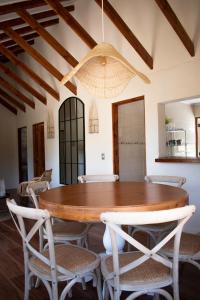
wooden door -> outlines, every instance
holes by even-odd
[[[44,123],[42,122],[33,125],[33,154],[34,172],[34,176],[41,176],[45,169],[45,154],[44,135]]]
[[[126,100],[114,103],[113,103],[112,107],[113,119],[113,144],[114,172],[115,174],[119,174],[120,177],[120,181],[143,181],[146,174],[146,164],[145,141],[145,129],[144,106],[144,96]]]
[[[27,155],[27,128],[25,127],[21,127],[23,128],[18,128],[18,153],[19,171],[19,182],[25,181],[28,180],[28,172]]]

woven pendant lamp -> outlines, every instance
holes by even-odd
[[[78,65],[67,74],[62,79],[61,83],[64,84],[68,81],[75,75],[81,83],[87,88],[89,92],[95,96],[102,98],[112,98],[120,94],[124,90],[131,78],[137,75],[146,83],[150,83],[150,80],[143,74],[137,70],[109,43],[102,42],[96,46],[80,61]],[[102,1],[102,26],[103,42],[104,40],[104,33],[103,10],[103,0]]]

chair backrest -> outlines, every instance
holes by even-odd
[[[184,225],[189,219],[195,211],[195,206],[191,205],[180,208],[171,209],[158,211],[132,212],[107,212],[101,214],[101,221],[107,225],[110,233],[112,246],[113,256],[113,271],[108,275],[107,279],[114,279],[115,287],[118,287],[120,283],[120,279],[119,275],[124,273],[137,267],[146,261],[150,258],[172,269],[173,272],[178,269],[178,254],[180,242],[181,233]],[[151,249],[148,248],[138,241],[133,237],[124,231],[119,225],[133,225],[131,226],[150,224],[156,224],[160,223],[171,222],[172,221],[178,221],[176,227],[173,227],[169,233],[164,237]],[[142,253],[139,259],[127,264],[120,268],[119,263],[117,240],[118,235]],[[172,238],[174,238],[174,251],[173,262],[166,257],[161,256],[158,252]]]
[[[46,181],[51,182],[52,178],[51,179],[52,173],[52,169],[48,169],[50,170],[45,170],[39,179],[41,181]]]
[[[84,175],[78,176],[78,180],[80,183],[84,183],[101,182],[114,182],[118,180],[119,180],[119,175],[111,174],[107,174],[103,175]]]
[[[30,197],[35,206],[35,208],[39,208],[38,199],[38,197],[40,193],[45,191],[51,188],[48,181],[36,181],[34,182],[30,182],[28,185],[26,190],[28,195],[30,195]]]
[[[56,265],[54,241],[51,222],[49,213],[47,210],[31,208],[23,207],[16,204],[15,200],[7,199],[7,205],[16,227],[19,233],[22,238],[25,264],[28,264],[29,257],[34,257],[40,260],[44,264],[50,268],[51,272],[52,281],[56,283],[57,281],[57,272],[58,272],[64,275],[72,275],[72,273],[60,266]],[[43,255],[43,248],[40,246],[38,251],[37,243],[32,243],[33,238],[37,237],[38,231],[40,236],[42,235],[40,233],[43,229],[44,227],[46,232],[48,243],[48,251],[49,255]],[[32,224],[32,226],[28,231],[25,225],[25,221],[28,219],[31,220],[31,224],[29,221],[29,225]]]
[[[147,175],[149,176],[145,176],[145,181],[149,183],[155,183],[171,185],[178,187],[182,187],[185,182],[186,182],[186,178],[185,177],[177,176],[172,176],[156,175]]]

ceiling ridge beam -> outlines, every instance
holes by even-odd
[[[58,53],[72,66],[75,67],[78,63],[78,61],[73,57],[71,53],[70,53],[43,27],[25,10],[19,10],[21,11],[17,11],[18,15],[28,24],[31,26],[34,31],[35,31]]]
[[[91,48],[95,47],[97,44],[96,42],[88,33],[77,21],[68,11],[66,11],[62,5],[58,0],[44,0],[60,17],[64,20],[66,24],[68,24],[85,43]]]
[[[6,108],[11,112],[16,115],[17,115],[17,109],[8,103],[3,99],[0,97],[0,104]]]
[[[49,10],[43,11],[38,13],[30,14],[37,20],[38,20],[46,18],[53,17],[57,15],[55,11],[51,9]],[[7,26],[13,27],[16,26],[23,25],[24,23],[24,21],[20,18],[14,18],[16,19],[11,19],[3,21],[0,22],[0,28]],[[74,5],[69,5],[71,6],[64,7],[68,12],[74,11]],[[23,9],[25,9],[24,6]]]
[[[59,93],[56,91],[47,83],[33,71],[25,64],[21,61],[10,51],[4,47],[0,44],[0,52],[5,56],[15,65],[19,67],[26,73],[38,84],[44,89],[57,100],[59,100]]]
[[[17,101],[17,100],[7,93],[2,89],[0,87],[0,94],[2,97],[16,106],[21,110],[24,112],[26,111],[26,108],[24,104],[20,102]]]
[[[142,59],[149,67],[151,69],[153,69],[153,59],[151,56],[143,46],[124,21],[113,7],[109,2],[108,0],[104,0],[104,11],[109,18],[122,34],[134,49],[139,55]],[[101,7],[102,7],[102,1],[100,0],[95,0],[96,3]]]
[[[56,19],[53,19],[46,21],[41,22],[40,25],[44,27],[48,27],[59,23],[59,19],[58,18],[54,18]],[[24,34],[34,31],[33,30],[30,26],[26,26],[19,28],[14,31],[21,35]],[[9,38],[8,37],[5,33],[4,33],[0,33],[0,40],[2,41]]]
[[[195,56],[194,44],[193,43],[189,36],[182,25],[175,13],[172,9],[167,0],[155,0],[155,1],[164,15],[182,42],[185,47],[192,57]]]
[[[7,27],[3,29],[6,34],[12,39],[31,56],[42,66],[52,75],[58,80],[61,81],[63,77],[62,73],[56,68],[43,56],[34,48],[29,45],[22,37],[11,28],[9,27]],[[64,85],[71,91],[71,92],[75,94],[77,93],[77,89],[75,85],[69,81]]]
[[[13,86],[12,85],[12,84],[7,81],[0,76],[0,85],[2,86],[17,97],[20,101],[22,101],[28,105],[32,108],[35,108],[35,103],[26,96]]]
[[[47,102],[46,98],[41,94],[37,91],[25,81],[22,79],[10,69],[3,64],[0,64],[0,69],[8,76],[14,80],[26,90],[35,97],[39,100],[44,104],[48,103]]]
[[[5,4],[0,6],[0,15],[2,15],[15,12],[19,9],[22,8],[26,9],[30,9],[46,5],[44,1],[42,0],[31,0],[27,1],[23,1],[15,3],[5,5]],[[66,0],[58,0],[62,2]]]

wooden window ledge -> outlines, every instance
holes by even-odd
[[[200,158],[196,157],[173,157],[168,156],[166,157],[160,157],[155,159],[155,162],[168,163],[200,163]]]

